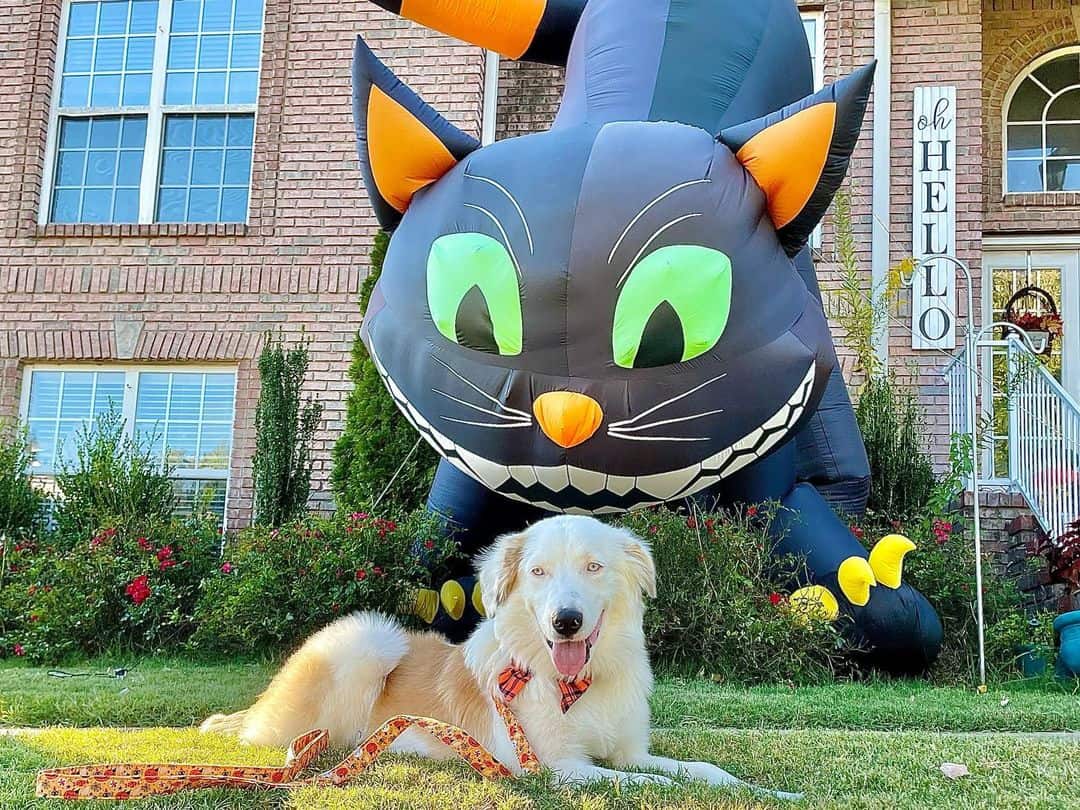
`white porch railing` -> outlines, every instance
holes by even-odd
[[[1071,523],[1080,518],[1080,407],[1031,351],[1016,338],[1006,340],[981,342],[980,349],[1005,349],[1008,372],[1003,393],[1008,409],[1008,474],[1011,485],[1025,497],[1035,517],[1051,539],[1055,540],[1063,535]],[[969,434],[968,413],[968,363],[966,349],[956,357],[945,370],[950,392],[950,431],[954,434]]]

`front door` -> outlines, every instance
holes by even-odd
[[[1007,303],[1022,289],[1033,287],[1046,292],[1063,319],[1064,337],[1054,340],[1050,355],[1046,360],[1047,368],[1076,400],[1080,401],[1080,248],[1056,250],[1051,249],[1027,250],[989,250],[984,254],[983,323],[1005,320]],[[994,478],[1008,478],[1008,413],[1005,398],[1007,372],[1004,349],[993,349],[993,381],[984,381],[984,401],[993,401],[993,422],[990,453]],[[1051,305],[1043,301],[1043,296],[1025,296],[1016,302],[1014,310],[1042,315],[1049,311]]]

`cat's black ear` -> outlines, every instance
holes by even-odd
[[[765,193],[770,215],[786,252],[793,257],[804,247],[811,233],[823,217],[846,174],[862,125],[871,90],[876,63],[872,63],[812,95],[767,116],[722,130],[717,138],[732,150]]]
[[[353,67],[353,103],[358,152],[365,183],[378,219],[384,229],[390,231],[397,226],[415,194],[422,188],[439,179],[462,159],[481,146],[478,141],[449,123],[395,76],[372,52],[363,40],[357,37]]]

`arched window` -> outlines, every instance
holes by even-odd
[[[1080,48],[1074,47],[1049,54],[1035,61],[1014,84],[1006,98],[1006,124],[1005,137],[1006,167],[1004,188],[1006,193],[1080,191]]]

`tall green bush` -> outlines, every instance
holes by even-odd
[[[0,537],[16,539],[32,536],[39,525],[43,513],[44,497],[32,484],[30,475],[32,456],[26,431],[13,424],[0,423]]]
[[[869,377],[862,389],[856,407],[856,417],[866,449],[871,472],[870,496],[868,506],[871,511],[896,519],[913,517],[924,508],[934,489],[935,477],[932,463],[924,448],[924,424],[923,415],[914,394],[898,385],[891,375]]]
[[[119,412],[111,410],[77,432],[75,462],[61,466],[56,476],[58,495],[54,516],[58,541],[73,542],[87,540],[102,528],[111,527],[136,531],[148,526],[168,523],[177,505],[168,467],[155,458],[149,443],[130,436],[125,429],[124,419]]]
[[[347,511],[369,507],[382,495],[380,509],[412,510],[425,502],[438,457],[420,438],[400,413],[386,389],[358,334],[353,345],[349,377],[354,387],[348,397],[344,430],[335,445],[331,480],[338,506]],[[371,255],[371,267],[360,293],[360,308],[366,311],[372,292],[381,272],[389,240],[388,234],[379,231]]]
[[[261,525],[278,526],[303,514],[310,496],[312,467],[311,444],[322,415],[322,405],[309,398],[305,400],[301,394],[310,359],[307,345],[303,343],[289,347],[270,333],[259,359],[260,393],[256,409],[256,446],[253,462],[255,501],[255,522]]]

